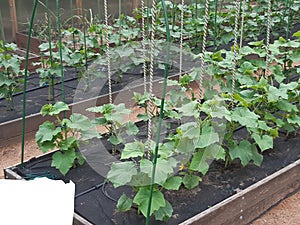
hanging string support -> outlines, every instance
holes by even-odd
[[[241,2],[240,1],[236,1],[235,4],[235,18],[234,35],[234,40],[233,47],[234,51],[233,64],[232,81],[232,94],[231,92],[232,98],[232,108],[234,107],[234,103],[235,87],[236,74],[237,64],[237,55],[238,45],[237,41],[238,37],[238,23],[240,11],[240,6]]]
[[[111,73],[111,68],[110,51],[109,34],[108,14],[108,11],[107,0],[104,0],[104,4],[105,18],[106,36],[106,47],[107,65],[107,70],[108,80],[109,98],[109,103],[112,104],[112,90]]]
[[[203,81],[203,77],[205,68],[204,63],[205,59],[206,45],[208,30],[209,11],[209,0],[206,0],[205,5],[205,12],[204,21],[203,36],[202,47],[202,51],[200,61],[200,69],[199,86],[199,97],[198,99],[200,103],[202,98],[204,98]]]

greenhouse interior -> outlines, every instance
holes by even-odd
[[[111,224],[224,225],[300,224],[300,15],[300,0],[239,0],[133,0],[129,1],[115,0],[1,0],[0,5],[0,198],[0,224],[47,224],[102,225]]]

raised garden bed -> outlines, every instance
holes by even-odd
[[[178,192],[168,191],[165,192],[166,198],[173,206],[174,210],[173,215],[168,222],[160,222],[152,220],[150,224],[199,224],[204,225],[217,224],[247,224],[256,218],[272,206],[289,195],[300,189],[300,152],[299,147],[300,138],[298,134],[297,136],[288,138],[281,137],[274,141],[274,149],[265,152],[262,166],[258,167],[252,164],[242,167],[238,164],[232,164],[229,168],[225,169],[223,163],[213,162],[210,167],[209,172],[203,177],[203,181],[196,189],[188,190],[181,188]],[[5,178],[14,179],[23,179],[26,174],[40,173],[43,174],[46,170],[49,176],[56,176],[56,179],[71,180],[76,184],[76,190],[74,224],[118,224],[126,222],[133,225],[144,224],[144,217],[137,215],[135,208],[126,213],[121,213],[116,211],[116,203],[113,199],[119,198],[122,193],[130,194],[131,190],[127,187],[114,189],[110,183],[102,185],[105,178],[99,175],[95,169],[101,162],[101,157],[103,157],[103,151],[99,150],[99,142],[92,142],[89,146],[81,149],[84,154],[87,158],[87,163],[82,166],[72,170],[64,177],[56,170],[50,167],[51,161],[51,153],[25,162],[23,169],[18,165],[5,169]],[[105,141],[101,141],[102,146],[108,145]],[[94,189],[84,194],[82,193],[90,189]]]
[[[16,39],[15,41],[18,46],[23,49],[26,49],[27,47],[27,45],[28,35],[20,32],[17,32],[16,35]],[[42,41],[39,39],[35,37],[31,37],[31,43],[30,41],[29,51],[38,55],[40,54],[40,50],[39,45],[42,44]]]
[[[88,107],[108,103],[108,90],[107,81],[103,79],[98,80],[95,82],[104,86],[99,91],[99,87],[93,87],[97,90],[94,93],[93,91],[86,93],[81,91],[80,87],[78,87],[79,82],[75,69],[69,68],[66,73],[65,80],[65,88],[66,102],[70,105],[71,109],[76,108],[77,112]],[[49,102],[47,99],[47,87],[40,87],[38,76],[33,74],[28,78],[27,95],[26,124],[26,128],[25,133],[28,133],[36,131],[41,123],[49,118],[41,116],[39,112],[43,105]],[[2,141],[20,136],[22,132],[21,126],[22,122],[22,105],[23,93],[20,92],[15,95],[14,99],[15,111],[7,111],[5,105],[5,99],[0,99],[0,112],[0,129],[4,131],[0,133],[0,141]],[[113,99],[116,104],[123,102],[127,105],[133,105],[134,103],[132,99],[134,92],[142,93],[144,86],[142,73],[135,74],[127,73],[128,74],[123,74],[122,83],[119,82],[116,74],[113,80],[112,90],[113,92]],[[162,70],[156,70],[153,86],[153,93],[158,96],[161,94],[162,82]],[[62,94],[61,84],[60,81],[55,86],[55,92],[57,97],[57,101],[61,100]],[[169,77],[171,79],[178,79],[179,75],[175,69]],[[80,92],[83,97],[80,97]]]
[[[35,131],[40,124],[36,137],[39,148],[45,152],[55,149],[60,150],[4,170],[6,178],[30,179],[40,175],[55,179],[72,180],[77,186],[75,201],[75,217],[81,218],[82,222],[75,221],[80,224],[144,224],[146,215],[154,214],[151,218],[151,224],[247,224],[267,209],[300,187],[299,178],[300,153],[298,148],[300,119],[299,114],[299,82],[291,82],[291,77],[299,80],[299,68],[293,68],[293,64],[299,61],[299,42],[281,37],[271,45],[272,68],[268,68],[263,60],[252,59],[253,55],[268,59],[263,41],[250,42],[248,46],[240,49],[238,60],[231,51],[206,52],[204,56],[208,68],[204,74],[212,76],[209,80],[203,79],[202,67],[185,76],[178,82],[170,81],[179,91],[175,89],[168,93],[165,103],[165,85],[161,95],[161,79],[157,79],[153,85],[156,89],[153,96],[144,94],[135,99],[136,103],[131,102],[132,92],[143,93],[144,84],[140,83],[127,87],[122,86],[114,89],[113,104],[124,103],[130,108],[135,104],[149,114],[138,115],[145,120],[150,119],[149,115],[156,117],[160,114],[160,123],[164,119],[176,119],[177,123],[171,134],[164,138],[162,131],[139,122],[139,129],[131,121],[123,124],[122,117],[131,112],[123,105],[103,104],[108,102],[108,92],[107,83],[103,82],[103,87],[95,87],[99,94],[86,97],[75,78],[66,81],[74,84],[66,98],[72,112],[84,113],[87,108],[97,105],[99,106],[86,110],[100,117],[91,122],[84,115],[72,114],[68,119],[60,114],[69,110],[68,104],[61,102],[44,105],[41,114],[55,116],[55,122],[46,122],[41,125],[42,117],[36,114],[30,118],[26,118],[30,125],[24,132]],[[118,68],[124,72],[124,66],[119,57],[130,58],[134,63],[139,62],[127,45],[122,45],[115,55],[111,54],[111,59],[119,62]],[[64,61],[68,66],[83,67],[82,53],[77,63],[69,54]],[[79,146],[79,139],[104,136],[109,139],[93,140],[89,145]],[[155,148],[145,141],[150,130],[157,134]],[[188,88],[191,80],[199,80],[200,96]],[[99,135],[94,129],[96,124],[106,128],[106,134]],[[153,193],[153,207],[146,212],[147,197],[151,198]],[[87,159],[85,165],[74,167],[82,162],[78,149]],[[125,86],[137,80],[135,75],[132,81],[126,78]],[[51,61],[46,70],[54,65],[50,54]],[[153,219],[164,220],[170,217],[168,221],[158,222]],[[43,104],[32,107],[39,109]],[[171,60],[167,59],[166,69]],[[122,211],[127,213],[117,212],[116,207]],[[60,170],[52,169],[51,164]],[[95,83],[88,78],[88,83]],[[298,31],[294,36],[299,38]],[[56,86],[59,95],[61,90]],[[159,175],[155,176],[155,168]],[[39,102],[33,99],[34,104]],[[192,123],[189,119],[195,119]]]

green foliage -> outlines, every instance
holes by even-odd
[[[20,89],[18,89],[22,80],[20,76],[21,75],[23,71],[21,71],[21,57],[13,53],[17,48],[17,46],[13,43],[4,43],[1,39],[0,41],[0,98],[4,97],[7,103],[6,107],[8,111],[14,110],[13,98],[13,94],[19,90]]]
[[[118,201],[117,205],[117,209],[121,212],[125,212],[131,209],[132,203],[132,199],[128,198],[125,194],[122,194]]]
[[[244,33],[247,33],[246,41],[248,45],[240,48],[237,57],[237,68],[234,97],[232,101],[232,73],[234,54],[232,50],[217,49],[222,45],[230,43],[233,39],[233,27],[235,10],[232,4],[226,4],[216,15],[217,24],[213,24],[212,12],[208,26],[208,46],[214,46],[215,52],[205,52],[205,78],[203,82],[205,89],[204,98],[200,103],[190,88],[191,82],[200,80],[200,68],[193,68],[192,72],[181,77],[179,81],[169,80],[168,100],[165,104],[163,115],[165,120],[170,119],[178,122],[178,127],[159,143],[154,183],[153,200],[150,212],[158,220],[165,221],[171,217],[173,210],[171,204],[164,198],[163,189],[174,191],[184,188],[191,189],[197,187],[205,174],[209,171],[210,163],[215,160],[225,161],[225,167],[234,160],[239,160],[243,166],[252,163],[258,166],[262,163],[264,151],[273,148],[274,141],[279,135],[279,131],[293,132],[300,127],[299,105],[299,81],[291,81],[293,75],[299,73],[299,67],[293,65],[300,60],[299,43],[299,31],[293,34],[294,39],[281,37],[274,31],[273,35],[278,37],[270,47],[270,69],[271,74],[267,74],[265,60],[267,54],[265,40],[258,40],[257,36],[265,31],[267,5],[261,0],[254,5],[246,4]],[[107,178],[115,188],[125,185],[130,185],[134,191],[134,195],[131,199],[124,194],[118,199],[117,209],[122,212],[129,211],[134,204],[142,214],[146,216],[150,191],[151,178],[154,166],[152,160],[154,149],[153,143],[146,143],[141,140],[126,142],[126,137],[137,134],[139,130],[133,122],[123,120],[132,112],[123,105],[106,104],[86,110],[101,115],[91,122],[84,115],[72,114],[69,119],[60,119],[59,114],[68,110],[67,106],[61,103],[44,106],[40,113],[56,117],[58,125],[48,121],[41,125],[35,139],[44,152],[57,147],[61,150],[53,155],[53,165],[64,174],[74,165],[74,161],[80,159],[75,150],[78,145],[78,137],[84,139],[100,136],[97,132],[92,130],[94,125],[104,126],[107,130],[106,136],[112,145],[114,154],[120,153],[120,162],[112,163]],[[94,24],[87,29],[90,35],[85,39],[84,33],[77,29],[64,30],[65,41],[64,46],[64,63],[79,69],[86,65],[88,59],[93,59],[96,55],[92,49],[99,48],[101,53],[106,52],[103,39],[107,31],[113,47],[110,51],[112,63],[121,80],[122,74],[144,62],[141,43],[131,43],[131,40],[140,40],[141,29],[137,27],[142,16],[147,20],[152,16],[150,10],[146,8],[149,12],[149,18],[137,9],[135,18],[123,15],[112,23],[107,30],[103,24]],[[172,41],[179,41],[181,29],[174,21],[180,21],[181,11],[184,10],[184,26],[183,35],[190,50],[199,51],[203,37],[204,13],[204,5],[195,3],[184,5],[167,2]],[[145,94],[135,93],[133,99],[144,112],[137,117],[141,120],[147,121],[150,115],[154,121],[160,112],[161,99],[146,92]],[[282,12],[283,3],[272,4],[272,26],[285,27],[286,19]],[[54,51],[52,61],[43,63],[47,66],[39,71],[46,78],[59,74],[57,61],[59,55]],[[161,4],[157,5],[156,12],[157,17],[155,37],[159,39],[165,39],[165,22],[162,18]],[[154,55],[158,59],[164,48],[161,40],[156,39]],[[107,65],[106,55],[102,54],[95,62],[103,66]],[[49,45],[45,44],[39,46],[46,56],[49,56]],[[291,16],[297,15],[297,6],[291,9]],[[242,141],[239,137],[238,132],[242,128],[244,134]],[[174,47],[171,54],[177,57],[178,48]],[[187,91],[191,92],[192,98],[186,95]],[[200,55],[192,55],[197,61]],[[2,81],[9,86],[11,81]],[[84,44],[88,46],[89,50],[83,48]],[[148,56],[146,56],[146,66],[148,66]],[[159,68],[161,62],[155,62]],[[180,169],[177,174],[174,169]],[[150,30],[146,29],[146,35]],[[146,42],[147,48],[150,42]]]
[[[67,174],[70,169],[74,166],[77,160],[80,165],[83,164],[83,156],[77,151],[79,147],[79,142],[84,141],[91,138],[100,138],[101,136],[94,130],[94,126],[87,117],[80,114],[72,114],[69,119],[65,118],[61,118],[63,113],[69,110],[68,105],[62,102],[57,102],[53,105],[51,104],[47,104],[43,106],[40,112],[42,116],[50,116],[55,118],[52,120],[56,122],[46,121],[40,125],[38,131],[36,132],[35,139],[40,149],[45,153],[50,150],[57,149],[60,151],[55,152],[52,157],[52,166],[58,169],[63,175]]]
[[[91,107],[86,110],[95,113],[100,113],[103,115],[97,118],[92,122],[95,124],[104,126],[108,131],[107,135],[108,139],[113,146],[113,153],[116,154],[117,152],[117,147],[119,144],[124,142],[123,139],[125,134],[129,135],[133,135],[137,134],[139,130],[135,124],[131,121],[124,121],[124,117],[128,116],[132,111],[126,108],[124,103],[118,105],[110,104],[105,104],[101,106]],[[123,156],[130,152],[130,147],[128,146]]]
[[[115,188],[126,184],[131,181],[132,177],[132,176],[137,174],[137,170],[135,166],[134,162],[120,162],[118,163],[113,163],[111,167],[111,169],[107,175],[107,179],[109,179],[113,184]]]

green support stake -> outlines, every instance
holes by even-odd
[[[290,29],[290,12],[291,2],[290,0],[286,0],[286,5],[284,15],[284,17],[287,17],[286,33],[286,40],[289,39]]]
[[[101,21],[101,7],[100,0],[97,0],[98,14],[99,21]]]
[[[217,20],[218,4],[218,0],[214,0],[215,9],[214,16],[214,39],[213,37],[214,45],[214,51],[218,50],[217,49],[216,38],[217,40]]]
[[[59,0],[56,0],[57,17],[58,35],[59,49],[60,65],[61,76],[62,82],[61,81],[62,95],[62,101],[65,102],[65,94],[64,77],[63,59],[62,52],[62,43],[61,26],[60,8]],[[64,117],[66,117],[66,113],[64,111]]]
[[[25,60],[25,69],[23,85],[23,100],[22,119],[22,136],[21,155],[21,167],[23,167],[24,160],[25,142],[25,126],[26,108],[26,98],[27,80],[28,75],[29,57],[29,50],[32,32],[34,18],[35,16],[37,5],[39,1],[40,0],[35,0],[31,17],[30,22],[28,37],[27,42],[27,46]]]
[[[166,26],[166,54],[167,52],[166,58],[163,87],[162,94],[160,109],[158,126],[156,136],[155,146],[154,153],[152,174],[151,178],[150,193],[148,202],[148,206],[146,220],[146,225],[149,225],[150,219],[150,212],[151,210],[153,193],[156,169],[158,155],[158,151],[160,139],[160,135],[163,117],[164,115],[164,105],[166,94],[168,75],[169,71],[170,51],[170,42],[171,40],[170,35],[170,31],[169,27],[167,10],[165,2],[165,0],[161,0],[162,5],[164,13],[164,17]]]
[[[4,30],[3,20],[1,10],[0,11],[0,27],[1,35],[4,47],[5,50],[5,48],[6,40]]]
[[[119,34],[119,45],[121,45],[121,40],[122,42],[121,37],[121,31],[122,21],[121,23],[122,19],[122,0],[119,0],[119,13],[118,11],[119,15],[119,32],[118,30]]]

